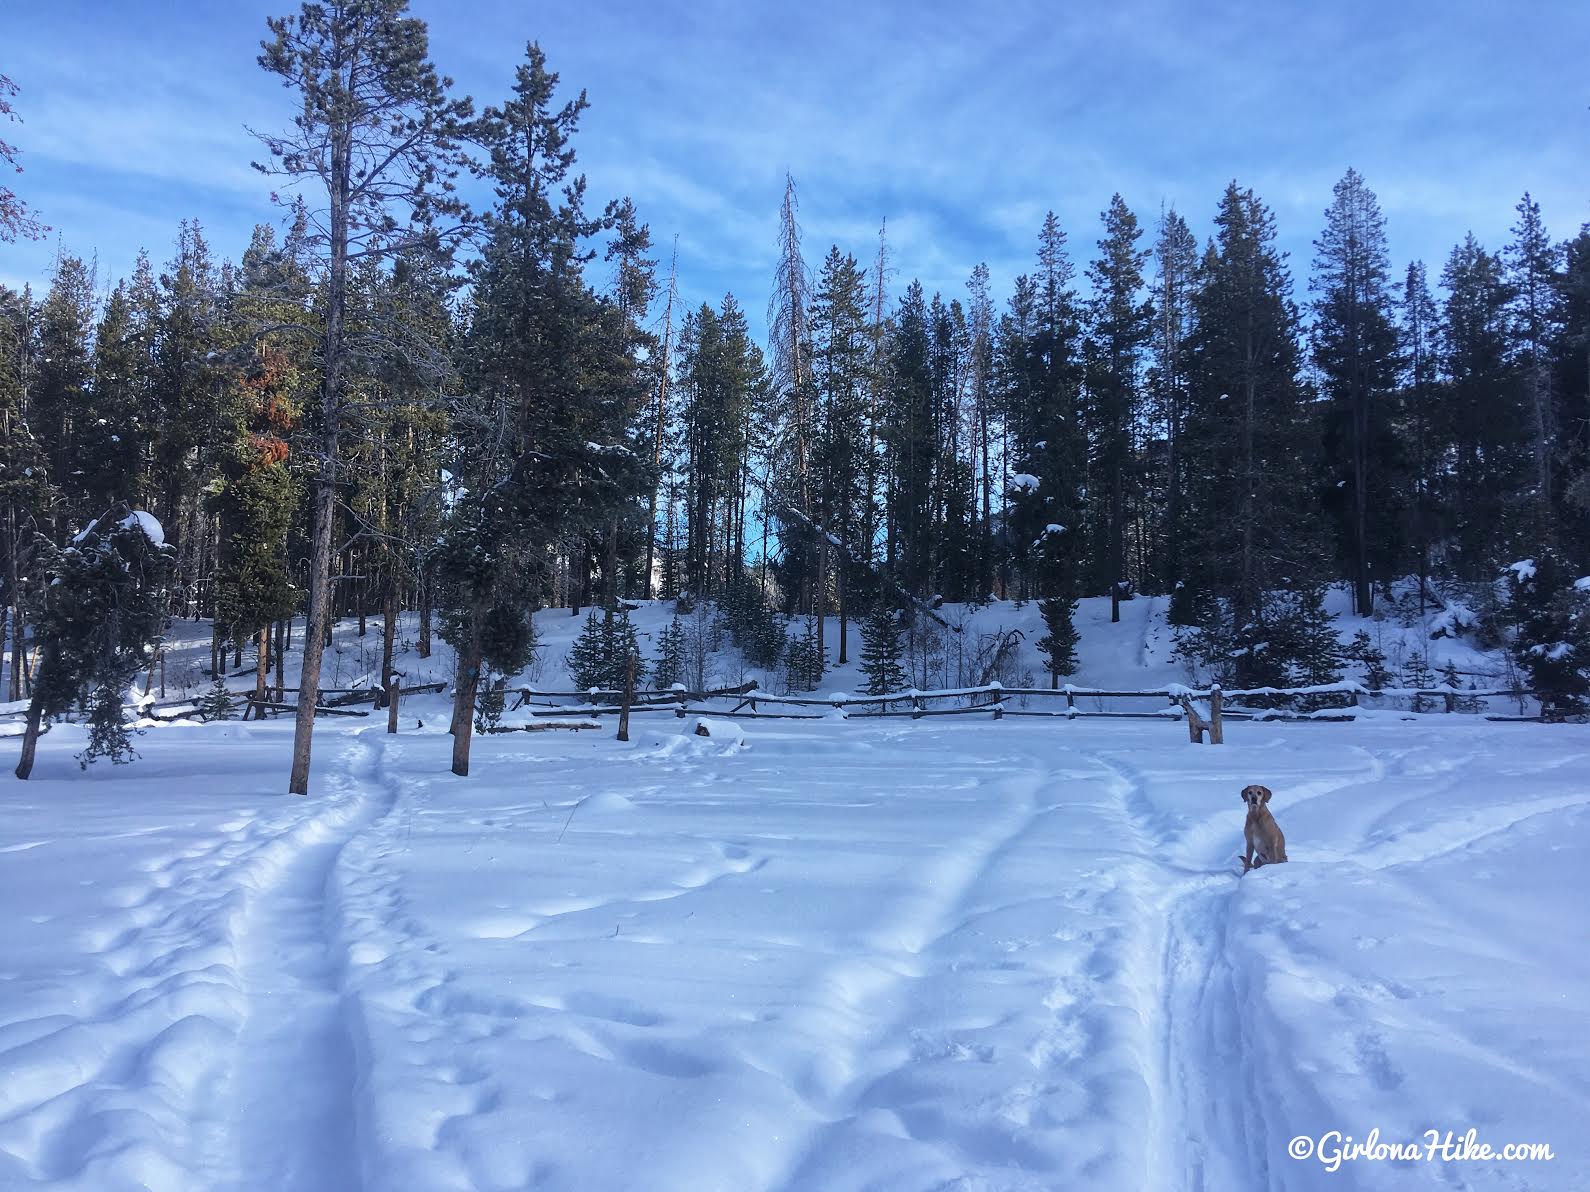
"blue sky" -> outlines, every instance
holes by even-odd
[[[1302,0],[941,3],[808,2],[415,0],[414,11],[431,23],[433,60],[480,104],[505,96],[527,39],[539,39],[567,88],[586,88],[592,103],[577,145],[594,199],[631,194],[664,257],[678,234],[681,290],[692,303],[734,291],[760,328],[771,273],[783,176],[796,176],[810,265],[834,242],[870,262],[881,220],[887,216],[897,291],[911,278],[956,297],[977,261],[989,262],[1001,304],[1013,277],[1028,267],[1044,210],[1055,208],[1069,234],[1079,274],[1098,237],[1098,216],[1115,190],[1151,225],[1162,203],[1181,209],[1202,239],[1223,185],[1234,177],[1274,206],[1301,296],[1330,186],[1353,165],[1382,199],[1395,266],[1422,256],[1433,273],[1466,230],[1494,248],[1506,240],[1518,196],[1531,189],[1559,239],[1590,218],[1590,4],[1580,0]],[[284,126],[291,99],[254,64],[265,16],[294,6],[250,0],[0,0],[0,69],[23,88],[17,106],[26,123],[8,128],[27,172],[14,182],[70,252],[98,255],[103,276],[126,274],[140,245],[159,263],[170,257],[179,219],[197,216],[219,255],[239,255],[253,223],[274,218],[266,181],[248,168],[258,150],[243,126]],[[57,240],[0,247],[0,283],[47,280]]]

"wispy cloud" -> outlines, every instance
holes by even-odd
[[[1589,217],[1590,113],[1580,58],[1590,39],[1590,7],[1577,0],[1498,6],[1487,0],[1342,0],[1328,5],[1254,4],[1246,0],[1120,0],[1107,6],[1016,0],[988,5],[818,0],[797,7],[710,0],[686,4],[525,5],[519,0],[414,0],[432,26],[433,58],[481,103],[507,95],[525,41],[539,39],[570,92],[586,87],[592,102],[577,145],[594,200],[629,193],[651,225],[663,261],[678,235],[682,291],[692,303],[733,291],[759,324],[772,261],[785,170],[797,177],[811,265],[834,243],[870,262],[885,217],[900,285],[914,276],[957,297],[973,264],[987,260],[1001,289],[1029,264],[1044,211],[1059,213],[1080,268],[1094,248],[1099,213],[1118,190],[1150,225],[1163,202],[1178,207],[1204,235],[1223,184],[1235,177],[1273,204],[1300,283],[1332,184],[1352,164],[1382,196],[1395,257],[1439,261],[1466,230],[1502,244],[1520,192],[1532,190],[1559,236]],[[220,251],[239,252],[252,221],[273,218],[265,183],[247,168],[256,150],[242,125],[280,126],[291,117],[291,101],[254,63],[266,13],[244,4],[27,0],[0,13],[8,70],[21,84],[27,192],[71,249],[98,248],[107,270],[126,270],[140,242],[159,256],[182,216],[203,217]],[[37,244],[8,253],[4,273],[42,279],[55,248]]]

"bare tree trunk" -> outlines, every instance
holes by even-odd
[[[392,676],[396,632],[399,615],[399,604],[396,577],[389,575],[384,586],[382,615],[383,619],[381,676],[382,689],[386,689]]]
[[[291,621],[291,616],[276,623],[274,637],[275,666],[277,701],[282,702],[285,695],[285,659],[288,631]]]
[[[625,742],[629,741],[629,727],[630,709],[634,696],[636,660],[635,654],[631,652],[627,657],[625,686],[623,691],[617,737],[618,741]]]
[[[610,519],[607,531],[604,565],[604,586],[607,606],[616,607],[620,598],[619,585],[619,517],[616,511]]]
[[[310,597],[304,638],[289,793],[308,795],[314,725],[323,654],[330,625],[332,538],[340,458],[341,392],[348,265],[349,210],[352,166],[349,130],[332,140],[329,277],[323,353],[322,402],[322,454],[312,498]]]
[[[451,730],[453,735],[452,772],[459,776],[467,776],[469,771],[473,718],[482,660],[480,629],[484,609],[476,608],[471,610],[470,630],[468,638],[458,652],[458,656]]]
[[[848,570],[845,565],[845,559],[848,553],[848,533],[842,543],[835,572],[838,625],[839,649],[836,665],[842,666],[847,663],[848,631],[847,633],[848,599],[846,578]]]
[[[662,445],[665,436],[671,348],[671,320],[672,308],[677,292],[677,241],[676,237],[665,311],[657,410],[654,431],[654,474],[649,503],[643,594],[648,599],[653,596],[654,551],[657,533],[656,524],[661,474]]]
[[[422,566],[417,577],[419,625],[417,647],[419,658],[428,659],[432,652],[432,611],[430,578],[428,573]]]
[[[1124,449],[1115,459],[1111,479],[1110,492],[1111,622],[1118,623],[1120,619],[1120,591],[1124,566],[1124,545],[1123,534],[1124,504],[1122,471],[1126,465]]]
[[[816,564],[814,597],[817,625],[817,642],[820,653],[825,651],[826,578],[826,553],[824,541],[819,540],[816,550]]]
[[[28,709],[26,727],[18,763],[15,772],[17,779],[25,780],[29,778],[35,761],[37,742],[41,730],[43,710],[39,698],[35,696]]]
[[[256,636],[257,660],[255,691],[255,720],[265,719],[264,704],[268,699],[268,676],[271,662],[270,633],[269,624],[260,626]]]
[[[22,666],[26,650],[25,641],[25,623],[23,618],[21,588],[19,576],[19,554],[18,531],[14,505],[7,506],[8,556],[8,581],[12,601],[11,618],[11,637],[12,643],[9,688],[9,700],[15,702],[22,698]]]

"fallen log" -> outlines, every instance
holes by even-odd
[[[316,716],[333,716],[368,717],[370,712],[356,709],[317,705],[314,710]],[[299,705],[280,703],[273,701],[257,701],[251,698],[247,701],[250,707],[263,708],[275,711],[297,712]]]
[[[515,726],[499,726],[484,728],[483,732],[493,734],[502,734],[514,732],[533,732],[555,730],[567,730],[576,731],[584,729],[601,729],[601,725],[593,721],[570,722],[566,721],[540,722]]]

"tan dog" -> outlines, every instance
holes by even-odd
[[[1282,863],[1288,861],[1284,837],[1276,821],[1267,806],[1273,793],[1265,786],[1255,784],[1244,787],[1241,796],[1248,808],[1244,829],[1244,834],[1247,850],[1242,859],[1245,873],[1264,864]]]

